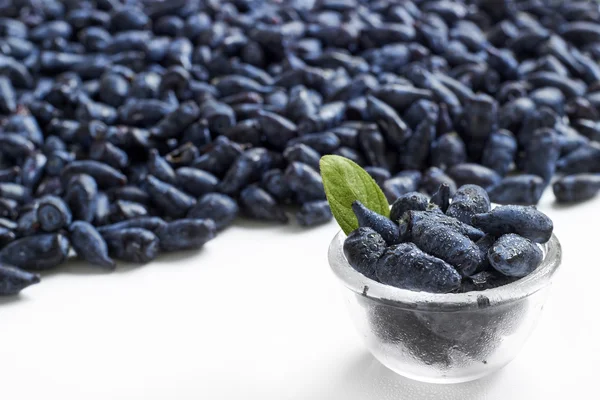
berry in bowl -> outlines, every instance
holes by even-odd
[[[477,185],[462,185],[450,199],[449,187],[443,184],[431,198],[417,192],[410,192],[397,199],[390,208],[381,190],[365,171],[350,161],[338,156],[324,156],[320,167],[332,212],[343,230],[332,241],[329,251],[329,264],[344,287],[351,316],[369,351],[383,364],[400,375],[416,380],[435,383],[455,383],[478,379],[503,367],[515,357],[529,336],[543,307],[552,279],[560,264],[561,250],[550,219],[534,207],[515,205],[492,206],[485,190]]]

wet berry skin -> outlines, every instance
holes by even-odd
[[[349,234],[344,242],[343,249],[345,256],[352,267],[359,272],[369,278],[377,280],[375,268],[378,260],[384,252],[387,246],[385,241],[380,234],[368,227],[360,227]]]
[[[418,211],[423,211],[427,210],[429,203],[429,198],[425,195],[421,193],[417,192],[409,192],[399,197],[392,205],[390,212],[390,218],[392,221],[397,223],[402,216],[403,216],[405,212],[413,210]]]
[[[539,243],[545,243],[550,239],[553,229],[553,222],[549,217],[532,206],[507,205],[503,206],[499,206],[488,212],[474,215],[472,219],[472,225],[487,233],[499,236],[511,233],[515,233],[533,241]]]
[[[467,224],[471,224],[471,219],[473,215],[489,211],[491,206],[489,197],[486,191],[480,186],[470,184],[459,187],[459,188],[452,198],[452,201],[447,210],[446,215],[453,217]]]
[[[543,258],[543,253],[539,246],[528,239],[516,234],[506,234],[499,238],[488,251],[488,258],[491,266],[499,272],[507,276],[520,278],[529,274],[534,271],[541,262]]]
[[[420,249],[429,254],[439,258],[445,261],[454,267],[462,276],[468,276],[472,274],[481,263],[483,257],[477,245],[466,236],[455,230],[451,227],[437,222],[424,219],[413,225],[411,233],[411,241],[417,245]]]
[[[388,218],[373,211],[364,206],[360,201],[357,200],[352,203],[352,209],[358,221],[359,227],[368,227],[378,232],[389,245],[399,243],[400,241],[400,232],[398,226]]]
[[[444,261],[423,252],[414,243],[402,243],[387,248],[377,262],[376,275],[380,282],[386,284],[400,288],[416,291],[425,291],[433,293],[446,293],[457,290],[460,286],[461,276],[453,267]]]

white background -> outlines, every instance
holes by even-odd
[[[154,399],[330,399],[489,400],[582,399],[596,398],[600,360],[600,273],[599,252],[600,200],[566,208],[556,206],[548,192],[539,207],[554,219],[555,231],[564,248],[563,263],[538,326],[518,358],[500,372],[476,382],[444,386],[416,383],[395,375],[372,358],[361,343],[350,322],[341,295],[341,287],[329,269],[326,257],[327,246],[337,230],[335,222],[312,230],[246,222],[228,229],[201,251],[165,256],[144,267],[122,267],[113,273],[103,273],[78,262],[44,277],[42,284],[27,289],[18,299],[0,300],[0,397],[7,400],[36,399],[87,400]]]

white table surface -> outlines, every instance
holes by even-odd
[[[556,233],[563,246],[564,260],[539,324],[518,358],[500,372],[476,382],[443,386],[418,383],[399,377],[373,359],[360,341],[351,324],[341,297],[341,288],[328,267],[325,250],[337,230],[335,222],[312,230],[250,223],[233,226],[199,252],[164,256],[148,266],[121,268],[113,273],[103,273],[78,263],[45,277],[42,283],[25,291],[18,299],[0,300],[0,397],[7,400],[38,399],[82,400],[159,399],[310,399],[345,400],[366,399],[515,400],[596,398],[600,357],[600,272],[599,253],[600,199],[573,207],[556,207],[548,192],[539,207],[554,219]]]

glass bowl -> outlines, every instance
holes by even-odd
[[[343,252],[344,233],[340,232],[333,240],[329,248],[329,262],[333,271],[346,288],[345,293],[351,316],[359,333],[363,338],[370,352],[386,367],[407,378],[430,383],[456,383],[474,380],[494,372],[507,364],[517,355],[536,323],[548,294],[550,283],[561,262],[561,246],[554,234],[549,241],[541,246],[544,252],[544,259],[535,271],[515,282],[497,288],[473,292],[453,294],[438,294],[406,290],[382,284],[366,277],[351,267]]]

